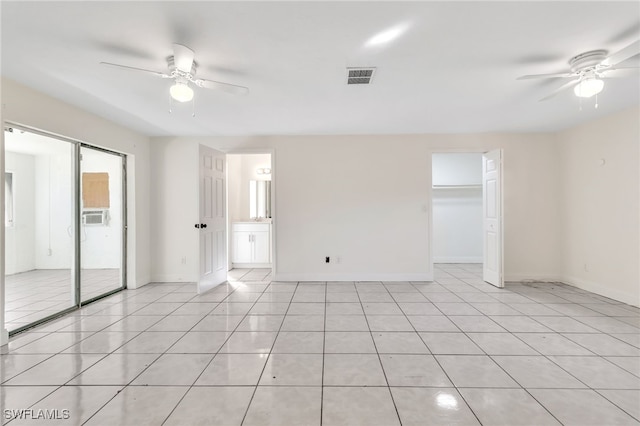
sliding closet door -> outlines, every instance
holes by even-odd
[[[81,282],[81,298],[83,303],[124,287],[124,268],[125,224],[124,155],[82,145],[80,153],[80,188],[81,198],[80,250],[81,268],[80,276]]]
[[[6,128],[5,133],[5,168],[4,172],[5,210],[5,241],[6,325],[9,332],[15,332],[76,306],[75,265],[75,155],[76,144],[55,138],[14,128]]]

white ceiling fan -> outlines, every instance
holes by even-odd
[[[100,64],[123,69],[142,72],[162,78],[175,80],[175,84],[170,87],[170,94],[173,99],[179,102],[187,102],[193,100],[194,92],[190,84],[204,88],[224,91],[233,94],[246,94],[249,90],[247,87],[221,82],[199,78],[196,78],[197,64],[194,60],[195,56],[194,51],[187,47],[179,44],[173,43],[173,55],[167,58],[168,66],[168,71],[167,73],[123,65],[105,62],[100,62]]]
[[[640,40],[638,40],[619,51],[610,55],[607,50],[595,50],[586,52],[573,57],[569,61],[570,69],[562,72],[545,74],[525,75],[517,78],[519,80],[530,79],[553,78],[571,78],[572,80],[564,84],[548,95],[539,101],[544,101],[553,97],[563,91],[573,87],[575,95],[582,98],[588,98],[598,94],[604,89],[604,82],[602,78],[613,77],[609,73],[612,71],[626,69],[637,69],[638,67],[619,66],[619,64],[634,56],[640,54]]]

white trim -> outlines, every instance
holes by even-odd
[[[384,274],[366,273],[282,273],[280,274],[275,274],[271,281],[361,281],[433,281],[433,273],[390,273]]]
[[[633,306],[640,307],[640,297],[626,292],[617,291],[599,283],[594,282],[574,277],[565,277],[559,281],[572,286],[578,288],[628,304]]]
[[[9,341],[9,337],[8,330],[4,329],[1,329],[0,332],[0,346],[2,346],[7,345]]]
[[[234,268],[241,269],[271,269],[273,264],[269,263],[232,263],[232,269],[236,269]]]
[[[517,274],[513,274],[505,275],[504,280],[505,283],[510,282],[520,282],[524,281],[539,282],[563,282],[562,278],[561,278],[556,275],[550,275],[531,273],[519,273]]]
[[[434,257],[433,262],[437,264],[440,263],[472,263],[483,264],[483,257]]]
[[[161,282],[165,283],[170,282],[184,282],[197,283],[198,279],[197,277],[189,276],[189,274],[164,274],[160,275],[152,276],[151,282]]]

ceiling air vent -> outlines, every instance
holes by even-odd
[[[376,69],[371,67],[369,68],[347,68],[348,74],[347,85],[357,84],[370,84],[372,78],[375,70]]]

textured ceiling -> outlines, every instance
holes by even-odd
[[[569,57],[594,49],[618,50],[640,38],[640,2],[211,2],[5,2],[0,2],[2,25],[2,75],[147,135],[383,134],[410,133],[527,132],[559,130],[639,104],[640,74],[634,71],[614,79],[608,79],[596,110],[593,99],[583,100],[582,106],[570,90],[542,103],[537,101],[564,83],[561,79],[515,81],[519,75],[565,71]],[[98,65],[101,60],[165,72],[173,41],[195,49],[199,77],[228,82],[250,87],[249,95],[237,96],[196,88],[194,118],[191,104],[175,105],[169,114],[168,80]],[[346,67],[377,67],[371,85],[346,85]],[[389,30],[397,32],[397,38],[382,44],[372,44],[372,38]],[[637,56],[626,63],[637,66]]]

